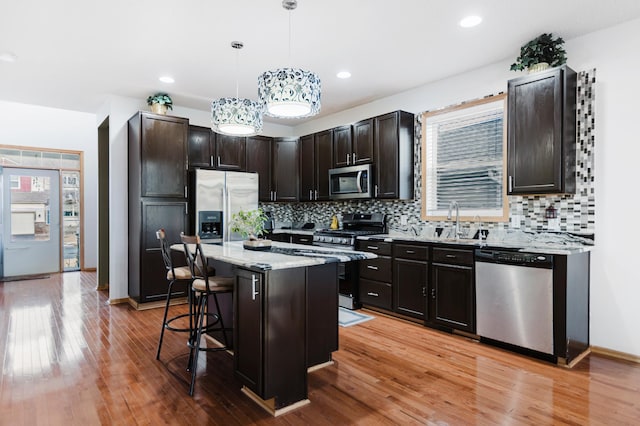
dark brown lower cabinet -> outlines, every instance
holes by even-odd
[[[419,319],[424,321],[426,313],[426,297],[428,282],[428,271],[429,247],[425,245],[398,243],[393,243],[393,256],[394,260],[393,265],[393,309],[397,313]]]
[[[473,263],[473,252],[464,250],[439,248],[433,247],[433,261],[431,265],[432,276],[427,297],[429,301],[427,324],[430,325],[465,331],[471,333],[475,333],[475,285]],[[450,261],[446,263],[442,263],[446,259]]]
[[[307,367],[314,363],[322,363],[331,360],[331,353],[338,348],[338,329],[337,306],[338,302],[337,279],[337,263],[306,267],[263,271],[239,268],[235,271],[237,278],[234,297],[234,368],[236,376],[245,387],[264,400],[273,399],[276,410],[307,398]]]

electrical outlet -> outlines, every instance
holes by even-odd
[[[560,231],[560,218],[550,218],[552,219],[548,219],[548,229],[551,231]]]
[[[510,227],[516,229],[520,228],[521,216],[519,215],[513,215],[509,218],[511,219],[510,223]]]
[[[406,226],[408,223],[408,216],[406,215],[401,215],[400,220],[402,226]]]

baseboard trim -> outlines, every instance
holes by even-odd
[[[97,268],[96,267],[93,267],[89,268],[85,268],[81,269],[81,271],[86,272],[97,272]]]
[[[278,417],[279,416],[287,413],[304,406],[310,403],[310,399],[304,399],[282,408],[278,409],[275,408],[275,397],[268,400],[264,400],[252,391],[245,386],[241,387],[241,392],[242,392],[266,411],[274,417]]]
[[[110,305],[114,305],[119,304],[126,303],[130,300],[127,296],[127,298],[113,299],[109,299],[107,303]]]
[[[127,301],[134,309],[139,310],[143,310],[159,308],[164,308],[166,305],[166,300],[161,300],[150,302],[140,303],[131,298],[126,298],[125,301]],[[181,304],[185,304],[188,302],[186,297],[181,298],[175,298],[170,300],[170,306]]]
[[[640,364],[640,356],[635,355],[598,346],[591,346],[591,352],[598,355],[606,356],[612,358],[624,360],[629,361]]]

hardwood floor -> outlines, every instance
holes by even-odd
[[[309,374],[310,405],[274,419],[242,394],[232,373],[232,357],[225,353],[202,353],[194,398],[188,396],[189,376],[185,370],[187,350],[184,334],[166,333],[160,362],[154,358],[163,310],[136,311],[126,304],[108,306],[106,293],[96,291],[96,273],[75,272],[53,275],[47,279],[0,283],[0,425],[177,424],[264,425],[425,424],[433,425],[502,424],[637,424],[640,420],[640,365],[591,355],[571,370],[494,348],[459,336],[454,336],[373,313],[375,320],[340,330],[340,350],[334,354],[335,364]]]

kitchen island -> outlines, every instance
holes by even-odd
[[[338,349],[338,263],[375,258],[376,254],[294,244],[274,242],[271,250],[257,251],[243,249],[242,242],[229,242],[222,245],[203,244],[203,253],[208,259],[233,265],[235,277],[233,308],[234,373],[243,385],[242,391],[262,406],[273,415],[278,415],[308,403],[307,392],[307,372],[332,363],[331,354]],[[172,249],[183,250],[182,244],[175,244]]]

